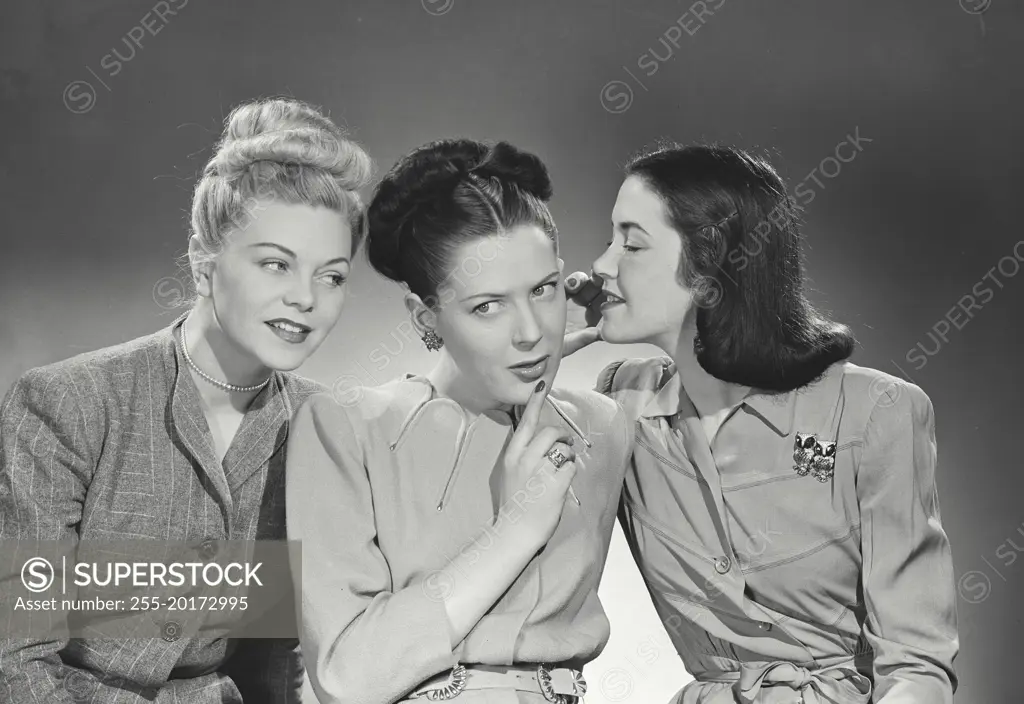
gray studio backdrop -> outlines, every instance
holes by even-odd
[[[953,543],[960,593],[962,703],[1001,704],[1019,700],[1015,680],[1024,578],[1024,512],[1020,456],[1021,320],[1024,315],[1024,236],[1019,225],[1022,190],[1022,85],[1024,6],[1012,0],[793,1],[713,0],[697,2],[585,0],[223,1],[32,0],[0,8],[0,245],[0,391],[28,368],[153,331],[172,320],[182,287],[174,259],[185,250],[190,189],[230,106],[249,97],[285,93],[322,104],[387,168],[399,154],[430,139],[455,135],[511,140],[548,160],[555,184],[554,210],[569,268],[588,268],[608,239],[610,210],[627,155],[657,138],[722,141],[770,151],[804,206],[813,300],[853,327],[862,345],[854,360],[914,381],[932,397],[937,416],[942,517]],[[657,623],[632,564],[617,536],[603,587],[615,635],[606,653],[588,669],[594,701],[663,701],[687,680]],[[402,325],[401,292],[358,263],[343,320],[303,372],[328,384],[344,375],[370,384],[429,368],[430,357]],[[587,385],[601,365],[623,352],[598,345],[565,362],[561,383]]]

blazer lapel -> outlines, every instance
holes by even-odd
[[[230,489],[221,464],[218,460],[212,442],[212,436],[200,403],[198,391],[180,353],[174,333],[175,328],[185,316],[172,323],[168,354],[170,358],[168,368],[175,371],[171,404],[172,430],[194,460],[193,464],[202,474],[201,479],[220,506],[226,528],[230,527],[233,505]]]
[[[223,466],[229,488],[234,492],[271,459],[286,440],[290,410],[281,376],[275,372],[274,377],[252,402],[225,456]]]

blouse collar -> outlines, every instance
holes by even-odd
[[[673,361],[668,360],[662,365],[661,376],[657,383],[658,390],[644,408],[641,416],[647,418],[676,416],[683,410],[695,409],[691,399],[686,393],[679,373]],[[773,427],[779,434],[788,435],[792,429],[793,419],[793,404],[796,392],[769,392],[757,389],[751,389],[740,403],[750,408]]]

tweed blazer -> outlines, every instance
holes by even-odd
[[[26,372],[6,395],[0,409],[0,540],[146,539],[203,543],[207,540],[285,540],[284,449],[292,413],[308,395],[323,388],[297,375],[278,372],[251,404],[222,463],[218,461],[196,386],[186,368],[176,333],[184,315],[160,332]],[[174,637],[173,632],[162,637],[131,640],[104,638],[0,639],[0,701],[11,704],[175,702],[233,704],[299,702],[304,673],[296,640]]]

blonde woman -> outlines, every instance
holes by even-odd
[[[193,307],[163,331],[27,372],[16,382],[0,408],[0,539],[46,540],[132,538],[196,542],[284,538],[284,444],[293,410],[319,386],[291,372],[316,350],[337,322],[345,297],[345,284],[363,229],[364,211],[356,191],[368,183],[371,168],[368,156],[319,110],[294,100],[274,99],[240,105],[228,116],[224,133],[194,192],[189,258],[197,294]],[[129,642],[106,639],[10,639],[0,642],[0,700],[13,704],[146,701],[233,704],[300,702],[303,669],[294,640],[183,638],[168,627],[163,637]]]

